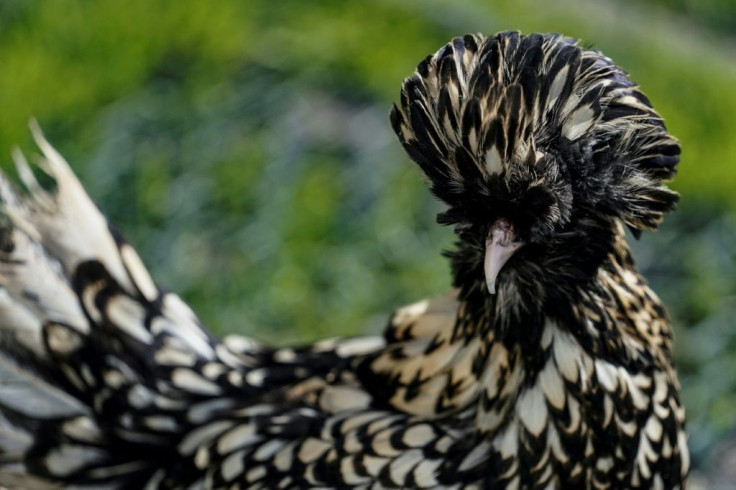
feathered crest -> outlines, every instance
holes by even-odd
[[[550,228],[566,222],[576,206],[619,217],[635,231],[656,228],[665,213],[673,208],[679,196],[662,184],[674,175],[680,152],[678,141],[668,134],[661,119],[642,92],[613,61],[596,51],[582,49],[571,39],[556,35],[522,35],[512,32],[488,37],[469,35],[455,39],[419,64],[415,73],[404,81],[399,106],[394,106],[391,116],[392,125],[404,148],[429,179],[433,193],[451,206],[441,221],[456,222],[473,219],[473,215],[493,212],[494,201],[514,204],[517,208],[539,200],[528,195],[542,196],[540,223]]]

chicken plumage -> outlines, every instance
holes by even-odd
[[[674,175],[680,148],[644,95],[611,60],[562,36],[503,33],[490,37],[471,35],[455,39],[421,63],[405,84],[390,118],[400,141],[428,179],[432,192],[449,206],[437,221],[455,226],[458,239],[451,257],[454,290],[396,310],[383,337],[323,341],[303,348],[272,349],[246,337],[213,338],[179,297],[156,286],[134,250],[97,210],[61,156],[32,128],[44,158],[41,166],[58,184],[53,194],[39,186],[21,154],[14,155],[27,194],[18,191],[4,175],[0,181],[5,213],[0,229],[0,484],[10,487],[141,488],[683,488],[689,464],[679,387],[671,356],[671,334],[665,310],[636,268],[623,230],[654,230],[678,199],[662,182]]]

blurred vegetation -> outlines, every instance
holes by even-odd
[[[651,0],[653,4],[658,4],[665,8],[687,16],[690,22],[697,22],[709,30],[711,34],[717,35],[724,34],[732,37],[736,31],[736,1],[732,0]]]
[[[684,195],[681,208],[657,234],[647,234],[635,245],[641,267],[669,306],[677,331],[677,353],[696,464],[709,468],[719,441],[736,427],[736,334],[733,327],[736,310],[736,59],[734,55],[736,4],[732,1],[663,0],[616,2],[511,0],[456,2],[448,0],[358,1],[159,1],[5,0],[0,3],[0,154],[7,155],[15,144],[31,149],[25,123],[31,115],[37,117],[51,140],[70,161],[101,208],[135,244],[161,284],[182,294],[216,333],[238,332],[280,343],[304,342],[328,335],[345,335],[379,331],[392,307],[448,288],[448,266],[438,253],[451,244],[451,232],[433,224],[438,209],[389,129],[387,114],[402,81],[422,58],[459,33],[508,30],[564,32],[608,53],[638,81],[684,146],[683,161],[674,187]]]

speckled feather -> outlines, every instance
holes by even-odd
[[[636,270],[623,229],[654,229],[677,199],[662,183],[674,174],[679,148],[644,95],[611,60],[559,36],[504,34],[458,38],[420,64],[415,74],[406,80],[391,119],[401,142],[428,178],[432,191],[449,205],[438,221],[455,226],[459,242],[450,255],[455,290],[394,311],[383,338],[334,339],[295,349],[273,349],[245,337],[213,338],[182,300],[156,286],[138,256],[93,205],[61,156],[33,129],[44,156],[41,167],[58,182],[55,194],[41,189],[20,153],[15,158],[27,193],[20,193],[4,175],[0,180],[5,216],[0,231],[0,485],[17,487],[158,488],[683,488],[689,464],[679,388],[671,357],[671,336],[664,308]],[[501,271],[495,296],[488,293],[483,282],[482,243],[487,225],[500,217],[509,220],[527,243]]]

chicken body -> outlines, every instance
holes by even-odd
[[[623,228],[654,229],[677,197],[660,183],[673,175],[679,149],[644,96],[609,59],[559,36],[504,34],[458,38],[421,64],[406,82],[391,121],[403,145],[428,178],[433,192],[450,206],[439,221],[456,226],[459,246],[451,254],[454,290],[395,311],[383,337],[331,340],[296,349],[273,349],[243,337],[213,338],[181,298],[156,286],[137,255],[96,209],[61,156],[34,130],[49,173],[59,186],[53,195],[39,188],[21,155],[15,157],[29,195],[21,195],[5,177],[0,182],[6,215],[0,235],[0,381],[0,484],[10,487],[141,488],[682,488],[689,464],[679,388],[671,357],[671,336],[664,308],[635,268]],[[499,222],[518,246],[499,270],[483,266]]]

